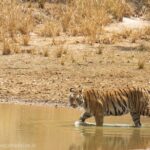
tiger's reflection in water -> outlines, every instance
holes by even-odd
[[[134,129],[128,128],[130,129],[122,128],[117,128],[112,130],[112,128],[93,128],[91,129],[87,128],[83,128],[79,130],[81,134],[83,137],[83,141],[81,142],[82,144],[75,143],[71,145],[70,144],[69,150],[115,150],[142,149],[150,149],[150,128],[144,129]]]

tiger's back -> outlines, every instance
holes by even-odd
[[[141,88],[137,88],[131,87],[133,88],[116,89],[118,90],[108,91],[100,91],[92,89],[90,89],[86,90],[84,94],[85,96],[85,102],[89,103],[89,105],[86,105],[91,107],[94,102],[92,101],[95,101],[95,103],[99,103],[102,105],[103,109],[104,115],[108,116],[111,115],[117,116],[121,115],[126,114],[129,112],[136,112],[142,115],[148,115],[146,111],[150,100],[150,96],[148,91],[145,89]],[[95,108],[90,108],[93,109]],[[89,107],[88,109],[90,109]]]

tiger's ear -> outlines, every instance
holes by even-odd
[[[77,94],[82,94],[82,87],[80,86],[77,88],[70,88],[70,92],[73,93],[77,93],[75,94],[79,93]]]
[[[74,88],[70,88],[70,92],[73,93],[77,92],[76,91],[76,89]]]
[[[79,85],[78,90],[81,95],[83,90],[83,89],[81,85]]]

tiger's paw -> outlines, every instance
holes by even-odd
[[[76,126],[74,127],[85,126],[95,126],[95,124],[93,123],[84,122],[80,120],[76,121],[75,121],[74,125]]]
[[[78,120],[77,121],[76,120],[74,124],[76,127],[83,126],[87,123],[80,121],[82,120]]]

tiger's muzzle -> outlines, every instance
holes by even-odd
[[[74,98],[71,96],[69,96],[69,106],[74,108],[78,107],[78,105],[75,99],[76,98]]]

